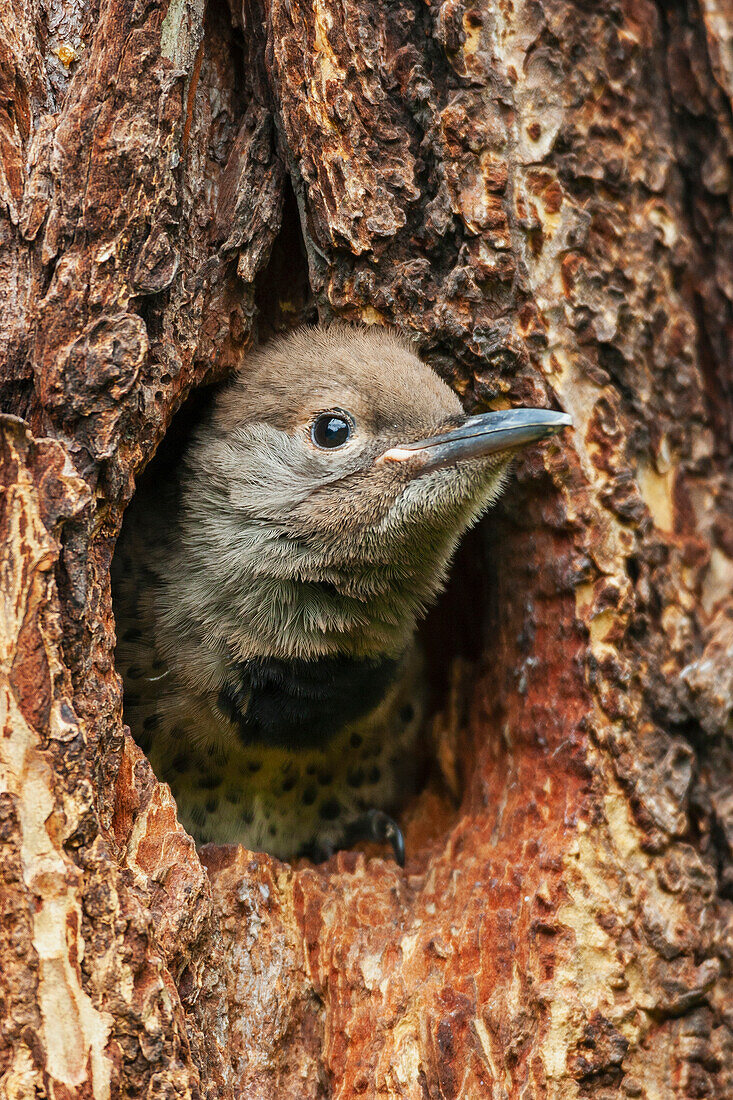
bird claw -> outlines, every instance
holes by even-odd
[[[392,849],[394,859],[402,869],[405,864],[405,844],[402,832],[396,822],[388,815],[381,810],[371,809],[352,822],[348,830],[349,841],[353,844],[361,840],[372,841],[378,843],[389,843]]]

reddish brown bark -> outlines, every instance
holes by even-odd
[[[0,1096],[357,1097],[728,1097],[733,1095],[733,864],[731,394],[733,351],[733,6],[728,0],[480,2],[249,0],[229,11],[221,0],[50,2],[43,7],[0,0],[0,227],[2,447],[0,514],[2,617]],[[316,315],[400,324],[418,333],[425,355],[474,408],[551,400],[574,415],[575,435],[524,458],[503,504],[472,539],[435,627],[434,681],[447,687],[434,726],[441,774],[405,812],[407,871],[367,853],[341,853],[327,865],[290,867],[236,848],[197,850],[176,821],[174,804],[124,730],[109,589],[109,558],[136,475],[153,454],[180,403],[202,383],[223,378],[259,336]]]

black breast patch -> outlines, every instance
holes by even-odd
[[[309,661],[262,658],[232,664],[228,671],[227,682],[218,695],[218,705],[224,714],[238,724],[240,736],[245,744],[259,743],[290,748],[313,748],[328,742],[343,726],[372,711],[383,697],[396,676],[400,661],[394,658],[360,659],[338,656]]]

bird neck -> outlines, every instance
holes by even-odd
[[[225,667],[250,662],[320,662],[332,659],[331,673],[339,668],[339,658],[376,662],[397,658],[408,647],[419,614],[437,587],[427,576],[397,576],[391,563],[353,572],[311,569],[278,574],[276,557],[265,552],[238,559],[220,571],[196,566],[195,557],[187,556],[185,546],[180,548],[178,566],[167,570],[158,604],[159,635],[165,638],[167,654],[176,664],[176,654],[184,652],[185,660],[180,662],[198,682],[205,681],[207,689],[218,685]]]

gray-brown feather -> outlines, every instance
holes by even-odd
[[[114,561],[115,602],[118,627],[117,662],[125,686],[125,716],[138,743],[147,754],[158,777],[170,784],[177,802],[181,823],[201,842],[238,842],[253,850],[267,850],[282,859],[301,852],[336,849],[349,823],[370,807],[394,810],[415,785],[417,740],[424,713],[424,695],[419,649],[411,647],[400,663],[399,672],[374,710],[347,724],[325,743],[304,748],[241,742],[235,724],[222,713],[210,691],[197,693],[180,681],[156,646],[155,592],[160,586],[156,524],[151,524],[152,506],[142,497],[129,518]]]

